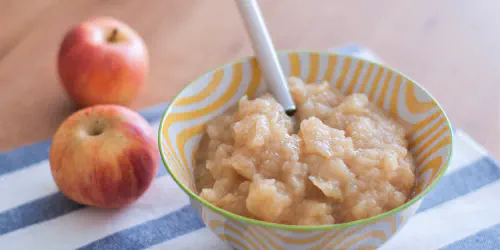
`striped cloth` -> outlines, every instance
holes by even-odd
[[[152,249],[228,249],[208,230],[189,204],[187,196],[179,189],[161,164],[158,176],[146,193],[134,204],[123,209],[107,210],[83,206],[66,199],[58,190],[51,176],[47,157],[51,141],[44,141],[33,145],[0,153],[0,249]],[[497,195],[500,191],[500,169],[493,159],[463,131],[456,129],[455,133],[452,163],[444,178],[425,198],[416,214],[400,232],[381,249],[500,249],[500,200]],[[140,112],[157,130],[160,117],[167,105],[163,104]],[[340,48],[340,52],[358,55],[376,60],[370,52],[358,46],[353,45]]]

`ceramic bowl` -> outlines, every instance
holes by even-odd
[[[419,207],[423,198],[441,178],[446,170],[451,157],[453,133],[448,119],[436,100],[418,84],[399,72],[383,65],[355,57],[327,52],[290,51],[279,53],[279,58],[286,76],[298,76],[308,82],[327,80],[344,94],[357,93],[365,93],[370,100],[391,114],[411,124],[410,150],[416,161],[416,173],[417,177],[415,193],[407,203],[395,209],[373,217],[348,223],[317,226],[295,226],[270,223],[247,218],[225,211],[205,201],[198,196],[194,183],[193,168],[194,148],[199,143],[206,122],[237,103],[240,98],[246,94],[251,99],[266,89],[261,71],[255,57],[248,57],[226,64],[203,75],[191,83],[177,95],[163,115],[159,131],[159,144],[161,156],[168,171],[180,187],[189,196],[191,204],[207,226],[222,240],[232,247],[238,249],[374,249],[382,245],[397,233],[408,221]]]

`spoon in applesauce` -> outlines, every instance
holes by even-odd
[[[296,111],[296,106],[291,96],[288,86],[286,78],[281,67],[274,47],[257,2],[257,0],[236,0],[239,10],[252,43],[253,50],[255,51],[257,60],[266,79],[271,92],[279,103],[284,107],[285,113],[289,116],[293,116]]]

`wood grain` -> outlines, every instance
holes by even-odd
[[[0,122],[0,150],[6,150],[49,138],[65,118],[76,109],[59,84],[55,65],[57,49],[64,33],[73,25],[88,18],[103,15],[113,16],[126,22],[143,36],[151,53],[151,71],[147,85],[131,108],[140,109],[169,100],[191,80],[216,66],[243,56],[253,54],[233,0],[204,1],[200,0],[150,0],[146,1],[132,0],[123,1],[115,0],[28,0],[24,1],[0,0]],[[260,0],[261,6],[277,49],[308,49],[323,50],[353,41],[371,48],[387,63],[417,80],[437,98],[447,112],[454,126],[464,129],[496,156],[500,157],[499,85],[500,81],[500,21],[500,0],[406,0],[355,0],[351,1],[333,0]]]

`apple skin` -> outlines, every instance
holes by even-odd
[[[147,48],[140,35],[127,25],[122,22],[110,17],[100,17],[87,20],[73,27],[65,34],[57,56],[58,72],[62,84],[69,95],[78,106],[83,107],[100,104],[116,104],[127,106],[135,99],[145,83],[149,70],[149,57]]]
[[[117,105],[96,105],[76,111],[64,121],[57,130],[53,138],[49,153],[49,159],[52,176],[56,184],[64,195],[77,203],[104,208],[117,208],[125,206],[134,202],[147,190],[156,176],[158,170],[159,156],[157,143],[153,136],[153,130],[146,120],[137,113],[125,107]]]

